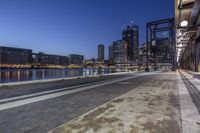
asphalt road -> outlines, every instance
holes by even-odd
[[[0,133],[43,133],[48,131],[60,125],[65,122],[69,121],[74,118],[83,114],[94,108],[127,92],[133,89],[142,84],[146,83],[150,83],[154,82],[159,79],[160,76],[165,76],[161,73],[157,73],[151,74],[151,73],[146,75],[130,74],[117,75],[113,76],[106,76],[95,78],[82,79],[67,81],[62,81],[54,83],[39,84],[33,85],[19,86],[10,88],[8,87],[1,88],[0,93],[0,100],[13,97],[36,93],[44,91],[48,91],[57,89],[65,87],[69,87],[77,85],[85,85],[82,87],[74,88],[78,91],[64,95],[58,95],[55,97],[51,97],[51,94],[44,94],[48,96],[46,100],[35,101],[22,105],[18,104],[31,99],[32,98],[19,99],[19,103],[13,103],[13,101],[6,103],[0,103],[0,107],[12,104],[16,104],[16,107],[12,107],[8,109],[2,109],[0,112]],[[66,92],[69,90],[65,90],[58,93],[61,94]],[[34,96],[35,99],[42,97],[40,96]],[[87,89],[80,89],[85,87]],[[96,83],[100,81],[100,83]],[[94,83],[91,85],[89,84]]]

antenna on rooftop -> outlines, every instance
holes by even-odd
[[[131,25],[135,24],[134,23],[133,19],[132,21],[131,19]]]
[[[122,24],[122,32],[124,29],[125,24]]]

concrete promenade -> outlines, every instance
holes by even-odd
[[[155,78],[151,79],[147,82],[143,82],[137,87],[133,88],[129,91],[122,95],[94,109],[66,123],[49,132],[52,133],[106,133],[177,133],[181,132],[181,120],[179,100],[177,84],[176,73],[172,72],[168,72],[161,74]],[[134,82],[130,80],[120,84],[131,84]]]
[[[158,71],[156,72],[150,72],[126,73],[115,75],[111,75],[76,79],[53,81],[55,82],[29,84],[10,86],[4,86],[0,87],[0,133],[42,133],[46,132],[53,133],[200,133],[200,117],[198,107],[198,95],[197,90],[190,91],[193,89],[200,89],[200,81],[184,71],[177,72],[165,71]],[[188,84],[190,82],[196,87],[194,88],[188,88]],[[195,97],[190,93],[194,91]],[[184,75],[187,80],[182,78]],[[193,99],[197,96],[197,100]]]
[[[156,80],[154,79],[147,83],[145,83],[118,97],[90,111],[85,114],[74,119],[50,131],[49,133],[97,133],[95,132],[102,133],[192,133],[200,133],[200,116],[198,110],[197,111],[198,106],[196,104],[184,82],[180,75],[181,72],[199,91],[200,89],[200,81],[196,79],[191,75],[183,71],[177,72],[178,73],[169,72],[164,74]]]

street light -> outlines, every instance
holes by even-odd
[[[188,26],[188,21],[184,20],[181,22],[181,27],[185,27]]]
[[[179,44],[178,47],[183,47],[183,45],[181,44]]]

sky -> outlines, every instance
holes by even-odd
[[[0,0],[0,46],[4,46],[24,48],[31,49],[35,52],[43,52],[49,54],[67,55],[72,53],[77,54],[82,54],[87,58],[97,58],[97,44],[105,44],[105,49],[106,57],[108,57],[108,47],[114,41],[122,39],[122,25],[129,25],[133,20],[133,23],[139,26],[139,40],[140,45],[145,42],[145,31],[146,33],[145,25],[147,22],[157,20],[174,17],[174,0]]]

